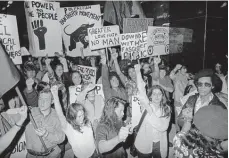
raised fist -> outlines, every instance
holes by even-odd
[[[127,127],[121,127],[121,128],[118,135],[119,142],[124,142],[126,139],[129,133],[129,128]]]
[[[47,31],[47,28],[43,26],[43,20],[36,20],[32,22],[32,27],[34,30],[34,34],[38,37],[39,43],[39,48],[40,50],[44,50],[46,48],[45,45],[45,36],[44,36]]]

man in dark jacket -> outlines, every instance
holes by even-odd
[[[189,97],[187,101],[184,105],[181,112],[178,117],[178,124],[182,129],[183,132],[187,132],[190,129],[192,121],[193,121],[193,117],[198,110],[203,107],[210,105],[215,105],[223,107],[226,111],[227,110],[226,106],[216,97],[212,90],[213,90],[215,86],[215,82],[216,78],[212,70],[208,69],[203,69],[205,70],[202,70],[195,75],[195,82],[198,92],[199,93]]]

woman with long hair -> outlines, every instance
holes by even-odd
[[[138,96],[140,101],[140,105],[147,111],[147,113],[144,119],[138,132],[135,140],[135,144],[134,144],[138,152],[138,157],[141,158],[155,157],[160,158],[160,157],[164,158],[167,156],[168,148],[167,130],[170,122],[171,112],[171,110],[167,103],[167,101],[165,93],[163,89],[163,88],[158,85],[155,85],[150,88],[146,95],[145,84],[142,78],[140,70],[142,65],[138,64],[136,66],[135,64],[135,69],[137,76],[137,84],[139,92]]]
[[[91,126],[87,118],[87,116],[85,108],[81,104],[75,103],[71,104],[68,108],[67,112],[66,113],[66,118],[64,115],[59,101],[58,92],[58,88],[55,84],[51,89],[54,101],[55,109],[60,120],[63,132],[65,133],[71,146],[75,156],[78,158],[87,158],[92,157],[96,154],[95,145],[92,127]]]
[[[96,130],[96,140],[99,151],[103,156],[105,158],[125,158],[126,156],[125,149],[124,151],[123,145],[124,144],[120,142],[125,142],[126,139],[129,133],[129,127],[128,126],[124,127],[123,119],[124,113],[124,106],[126,102],[123,100],[116,97],[111,97],[107,102],[104,108],[103,113],[103,114],[99,123]]]

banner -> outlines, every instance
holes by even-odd
[[[132,127],[133,127],[137,126],[139,122],[142,115],[141,110],[140,102],[137,96],[132,96]]]
[[[19,40],[17,23],[16,16],[12,15],[10,15],[0,14],[0,39],[2,42],[5,48],[5,49],[9,55],[12,60],[13,60],[14,64],[22,64],[21,53],[20,48],[20,44]]]
[[[84,56],[88,56],[95,55],[90,49],[89,47],[88,34],[87,30],[88,28],[97,27],[102,27],[101,22],[101,16],[100,5],[92,5],[88,6],[84,6],[70,7],[61,8],[57,10],[59,22],[61,24],[62,32],[63,39],[67,55],[73,57],[79,56],[83,53]],[[98,55],[100,54],[95,54]]]
[[[119,45],[119,37],[120,33],[119,26],[115,25],[116,26],[106,26],[102,27],[90,28],[88,30],[89,46],[91,50],[99,49],[109,47],[115,46]]]
[[[27,23],[28,34],[29,40],[29,51],[32,55],[37,57],[42,56],[46,56],[47,53],[48,55],[49,56],[54,56],[54,53],[57,52],[60,54],[63,54],[62,45],[61,28],[57,18],[57,8],[60,8],[60,3],[55,2],[33,1],[27,1],[23,4],[25,4],[25,12]]]
[[[26,144],[25,133],[23,133],[23,134],[19,140],[17,144],[12,152],[10,156],[10,158],[25,158],[27,154]]]
[[[77,65],[77,67],[76,71],[78,71],[82,76],[82,77],[84,84],[88,84],[90,83],[95,84],[96,82],[96,68],[94,67],[83,66],[81,65]]]
[[[148,29],[148,26],[153,26],[154,19],[152,18],[124,18],[123,21],[123,33],[132,33],[146,31],[147,33]]]
[[[82,86],[80,85],[76,86],[70,86],[69,89],[69,102],[70,104],[75,103],[78,95],[82,90]]]
[[[152,56],[162,55],[166,55],[169,54],[169,28],[167,27],[162,27],[148,26],[148,32],[147,36],[148,36],[147,40],[148,48],[148,54],[150,54]]]
[[[145,58],[149,56],[147,50],[147,35],[146,31],[142,31],[144,32],[133,33],[121,34],[120,37],[121,53],[122,59],[127,59],[134,60],[142,58]]]

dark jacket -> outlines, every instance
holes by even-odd
[[[187,101],[184,105],[181,112],[178,117],[177,120],[179,126],[182,127],[183,127],[184,123],[184,117],[182,111],[183,113],[183,110],[189,107],[190,108],[192,108],[193,114],[194,117],[194,111],[196,104],[196,102],[199,96],[199,94],[195,94],[195,95],[189,97]],[[227,110],[226,106],[220,101],[216,95],[214,95],[212,100],[210,101],[209,105],[211,105],[220,106],[226,110]]]

